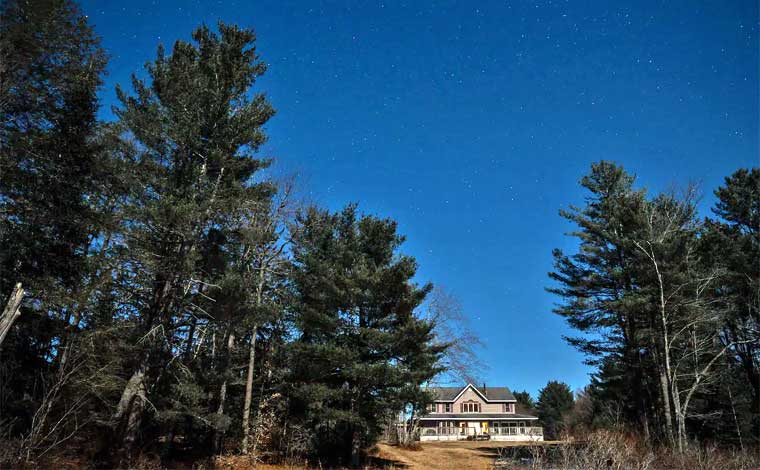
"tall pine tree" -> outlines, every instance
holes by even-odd
[[[570,326],[586,335],[567,339],[588,356],[588,363],[599,366],[599,373],[606,377],[597,384],[610,390],[599,395],[611,397],[612,401],[620,406],[628,421],[635,424],[645,433],[650,431],[650,411],[653,399],[646,384],[649,377],[644,349],[648,324],[642,308],[632,295],[637,288],[634,270],[638,256],[631,235],[640,230],[641,212],[645,204],[644,192],[633,189],[634,178],[622,168],[610,162],[592,164],[591,173],[581,179],[581,185],[590,192],[583,208],[574,207],[561,211],[561,215],[576,224],[578,229],[571,234],[581,241],[577,254],[567,255],[560,250],[554,250],[555,271],[548,275],[559,284],[547,290],[562,297],[564,302],[555,309],[556,313],[566,318]]]
[[[718,199],[713,211],[717,219],[706,219],[702,244],[709,264],[722,268],[726,272],[712,291],[713,297],[725,311],[723,333],[726,341],[737,343],[730,361],[731,368],[727,372],[721,396],[731,399],[725,408],[727,413],[750,418],[746,424],[738,420],[728,429],[735,428],[731,435],[740,437],[744,427],[744,436],[753,438],[755,442],[760,442],[760,229],[760,168],[739,170],[725,179],[725,184],[714,192]]]
[[[387,414],[402,411],[407,404],[424,399],[419,387],[441,370],[436,366],[444,347],[433,345],[433,325],[418,318],[415,312],[431,287],[418,287],[411,281],[416,271],[415,259],[396,253],[404,239],[396,231],[395,222],[359,215],[353,205],[336,214],[312,208],[300,217],[294,235],[292,280],[295,299],[292,310],[296,339],[290,346],[290,369],[288,393],[291,399],[291,417],[312,432],[313,451],[319,456],[357,464],[361,453],[374,443]]]
[[[106,62],[100,41],[75,3],[63,0],[9,1],[0,6],[0,181],[0,296],[4,301],[15,283],[21,283],[28,294],[20,317],[5,340],[0,358],[4,376],[13,379],[0,382],[0,394],[11,398],[0,402],[0,415],[11,416],[12,433],[34,427],[26,439],[30,448],[39,444],[35,430],[41,430],[58,410],[54,404],[59,402],[61,379],[73,338],[86,311],[90,310],[98,291],[96,281],[103,273],[103,256],[108,245],[105,235],[113,221],[111,212],[116,180],[110,153],[105,145],[105,132],[97,121],[98,95]]]
[[[160,402],[164,396],[187,399],[170,407],[189,410],[183,415],[213,428],[211,417],[223,404],[222,382],[229,349],[234,348],[235,340],[229,327],[233,312],[223,308],[230,303],[219,304],[215,313],[225,313],[218,318],[203,308],[207,299],[230,297],[229,283],[220,284],[229,263],[226,245],[236,241],[231,232],[245,214],[270,198],[273,190],[269,184],[255,183],[254,178],[269,162],[256,157],[256,152],[265,139],[262,127],[274,113],[264,94],[251,94],[251,87],[266,68],[256,53],[254,32],[219,23],[217,34],[203,25],[192,34],[194,42],[177,41],[168,57],[160,46],[156,60],[147,66],[149,82],[133,78],[134,96],[117,89],[122,105],[116,112],[127,137],[133,139],[140,153],[136,168],[142,189],[129,220],[126,238],[133,256],[127,264],[131,277],[128,287],[132,293],[127,310],[134,328],[130,341],[135,347],[132,364],[114,417],[126,448],[135,445],[147,404]],[[199,389],[194,380],[171,382],[170,377],[184,377],[184,373],[168,374],[163,373],[189,340],[186,327],[197,317],[217,319],[208,327],[216,345],[210,367],[221,374],[215,380],[220,386],[213,394],[216,405],[200,403]],[[206,407],[206,415],[193,412],[199,406]]]

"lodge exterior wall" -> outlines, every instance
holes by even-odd
[[[451,412],[454,413],[461,413],[461,404],[467,402],[476,402],[481,404],[481,413],[505,413],[505,403],[488,403],[483,400],[480,395],[471,388],[467,388],[457,400],[453,404]],[[514,413],[514,407],[512,407],[512,413]]]

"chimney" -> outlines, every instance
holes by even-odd
[[[485,381],[483,384],[483,393],[487,398],[487,389]]]

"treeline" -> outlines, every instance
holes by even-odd
[[[600,162],[580,182],[588,192],[584,205],[562,211],[562,215],[578,227],[572,234],[580,240],[577,253],[571,255],[554,250],[555,271],[549,274],[555,283],[549,290],[563,299],[555,311],[581,334],[566,340],[588,356],[588,363],[598,367],[591,384],[582,395],[581,408],[572,421],[577,427],[625,427],[652,442],[684,449],[691,440],[708,441],[743,447],[760,443],[760,169],[740,169],[725,179],[725,183],[714,192],[717,200],[710,217],[702,219],[697,214],[698,194],[695,187],[653,195],[634,186],[634,177],[614,163]]]
[[[216,32],[203,25],[192,33],[192,42],[177,41],[169,53],[160,46],[143,79],[134,76],[130,90],[118,88],[113,122],[98,120],[98,96],[108,56],[78,6],[65,0],[8,1],[2,3],[0,30],[0,106],[0,294],[9,300],[0,322],[0,465],[39,464],[44,458],[68,452],[105,466],[125,465],[145,455],[208,455],[228,451],[271,454],[355,464],[378,437],[384,426],[402,410],[423,409],[427,397],[420,386],[441,371],[447,344],[435,338],[434,322],[417,313],[432,286],[413,283],[417,262],[399,251],[403,241],[394,221],[360,214],[354,205],[337,212],[298,205],[289,182],[276,182],[265,175],[272,162],[258,154],[274,109],[255,83],[267,68],[257,54],[254,32],[220,23]]]

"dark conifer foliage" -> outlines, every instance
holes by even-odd
[[[221,390],[235,344],[236,293],[229,292],[231,279],[226,273],[235,261],[230,255],[241,248],[235,235],[252,215],[268,205],[274,189],[267,183],[253,183],[256,173],[270,164],[254,155],[265,139],[262,127],[273,114],[273,109],[261,93],[249,98],[249,90],[266,68],[255,52],[253,32],[220,23],[218,35],[204,25],[193,33],[194,44],[178,40],[168,57],[160,47],[155,61],[148,65],[149,83],[133,78],[134,97],[118,88],[117,92],[123,106],[115,111],[127,136],[133,139],[138,152],[135,167],[142,190],[127,217],[125,240],[131,250],[127,263],[134,283],[143,288],[132,292],[129,303],[133,324],[134,363],[115,414],[127,449],[134,445],[146,405],[171,393],[174,397],[169,412],[159,416],[162,425],[171,429],[177,420],[198,420],[217,431],[226,426],[212,415],[224,407],[226,391]],[[164,370],[177,350],[186,350],[194,339],[181,331],[198,318],[212,318],[221,329],[211,332],[220,345],[208,359],[211,375],[205,378],[221,388],[213,403],[208,403],[194,381],[160,382],[168,378]],[[151,398],[150,389],[157,391]]]
[[[623,400],[619,402],[623,411],[631,422],[645,423],[651,400],[645,390],[646,373],[643,369],[646,358],[642,356],[639,342],[643,340],[641,329],[648,328],[638,308],[627,294],[635,290],[636,282],[632,268],[635,263],[635,247],[628,236],[637,230],[639,213],[645,201],[643,192],[633,190],[633,178],[620,167],[608,162],[601,162],[592,166],[591,172],[579,183],[590,192],[585,207],[560,211],[561,215],[578,225],[578,231],[572,234],[580,239],[579,253],[569,256],[558,250],[554,251],[556,271],[549,276],[560,285],[548,290],[567,300],[554,311],[567,318],[569,324],[581,332],[593,334],[567,339],[570,343],[588,355],[590,364],[599,365],[601,371],[610,371],[619,361],[627,365],[626,373],[612,374],[603,386],[615,389]]]
[[[524,391],[520,392],[515,391],[514,394],[515,398],[517,401],[517,412],[520,413],[531,414],[535,414],[536,403],[535,401],[528,391]]]
[[[433,324],[416,318],[415,313],[431,286],[415,286],[411,281],[417,269],[415,260],[397,253],[403,238],[396,233],[396,222],[357,215],[353,205],[336,214],[312,208],[299,218],[294,233],[293,259],[294,321],[296,338],[290,347],[290,374],[287,380],[292,396],[292,414],[301,418],[296,421],[313,431],[314,449],[320,456],[358,463],[358,453],[376,439],[387,410],[402,410],[408,405],[418,405],[425,399],[418,387],[442,371],[437,365],[446,346],[433,346]]]
[[[192,33],[192,42],[176,41],[169,54],[159,47],[156,59],[147,65],[147,79],[133,78],[131,93],[119,88],[115,123],[97,122],[97,94],[106,61],[98,40],[74,2],[37,0],[3,2],[0,44],[2,122],[0,171],[0,292],[5,299],[17,282],[26,288],[20,318],[10,325],[0,345],[0,465],[36,465],[68,448],[102,466],[128,466],[148,453],[170,463],[177,455],[205,456],[238,450],[256,456],[259,451],[355,462],[375,441],[387,419],[410,407],[421,409],[427,397],[420,386],[441,371],[440,358],[447,345],[435,341],[432,322],[420,320],[419,309],[430,287],[412,284],[417,262],[397,252],[403,240],[393,221],[358,215],[353,205],[337,215],[317,209],[299,211],[291,183],[271,181],[264,172],[272,162],[257,152],[266,139],[264,127],[275,111],[255,83],[267,68],[256,52],[254,32],[231,25],[202,26]],[[293,430],[310,437],[298,448]]]
[[[54,388],[52,377],[63,371],[69,342],[80,325],[83,313],[98,294],[95,279],[100,277],[98,262],[104,251],[104,238],[117,189],[110,174],[113,168],[104,141],[105,131],[96,119],[97,95],[107,58],[91,28],[73,3],[62,1],[11,1],[3,2],[0,12],[0,208],[0,294],[4,302],[16,283],[21,283],[26,293],[20,316],[1,346],[0,367],[1,422],[15,434],[45,423],[58,411],[52,409],[47,415],[38,413],[38,409],[47,407],[62,391]],[[30,445],[35,445],[34,436],[30,436]]]
[[[166,51],[160,46],[143,79],[133,78],[130,91],[119,88],[114,122],[98,121],[98,94],[108,57],[85,17],[72,0],[6,0],[0,6],[0,298],[5,301],[19,282],[25,291],[0,318],[0,467],[51,467],[61,455],[95,467],[130,467],[149,459],[157,466],[233,452],[252,458],[315,458],[322,462],[357,465],[383,432],[394,433],[400,416],[408,420],[406,440],[414,439],[415,423],[430,399],[424,387],[447,367],[459,377],[476,370],[473,350],[454,341],[476,342],[450,297],[427,298],[432,285],[415,283],[417,260],[403,253],[403,238],[393,220],[362,214],[354,204],[337,212],[300,205],[292,181],[274,181],[261,150],[274,109],[257,83],[267,66],[257,53],[254,31],[227,24],[200,27]],[[556,310],[580,333],[570,339],[598,369],[573,418],[573,427],[628,426],[657,442],[682,447],[694,438],[747,446],[760,437],[760,170],[737,170],[718,190],[714,218],[698,220],[695,191],[649,196],[620,165],[600,161],[580,183],[590,192],[585,204],[561,213],[577,225],[578,253],[554,252],[553,292],[562,299]],[[550,438],[561,434],[573,398],[566,384],[550,382],[535,404]],[[531,412],[533,401],[526,392],[517,394],[523,411]]]
[[[51,294],[58,289],[69,289],[80,280],[85,267],[85,258],[98,224],[97,201],[100,191],[101,166],[98,157],[96,112],[98,108],[97,97],[106,58],[97,38],[73,3],[56,1],[10,1],[4,3],[0,25],[0,107],[2,114],[0,133],[0,176],[0,210],[3,214],[2,243],[4,247],[2,262],[2,292],[9,292],[9,283],[35,284],[35,292]]]
[[[613,163],[603,162],[593,165],[590,174],[580,182],[590,193],[585,206],[561,213],[578,225],[579,251],[571,256],[555,250],[555,271],[549,275],[557,284],[549,289],[564,300],[555,310],[583,335],[567,340],[589,356],[589,363],[599,366],[588,391],[595,414],[592,426],[627,425],[651,439],[683,449],[689,438],[718,439],[742,446],[758,440],[757,366],[760,337],[757,320],[758,264],[758,204],[760,187],[757,169],[736,171],[717,192],[716,220],[699,221],[696,215],[697,192],[689,186],[681,194],[670,192],[651,197],[633,187],[633,177]]]
[[[562,433],[566,430],[566,421],[569,413],[572,409],[574,404],[574,398],[572,392],[567,384],[555,381],[549,381],[545,387],[540,390],[538,400],[536,404],[537,413],[544,430],[545,439],[556,440],[562,437]]]
[[[706,262],[720,267],[725,273],[714,287],[712,294],[725,313],[722,329],[725,341],[736,343],[735,356],[728,361],[721,402],[726,413],[736,413],[751,420],[749,434],[760,440],[760,343],[758,339],[760,328],[760,168],[748,169],[741,169],[725,179],[725,184],[715,191],[718,201],[713,211],[718,220],[706,219],[702,246],[707,251]],[[722,424],[723,433],[736,434],[730,425]]]

